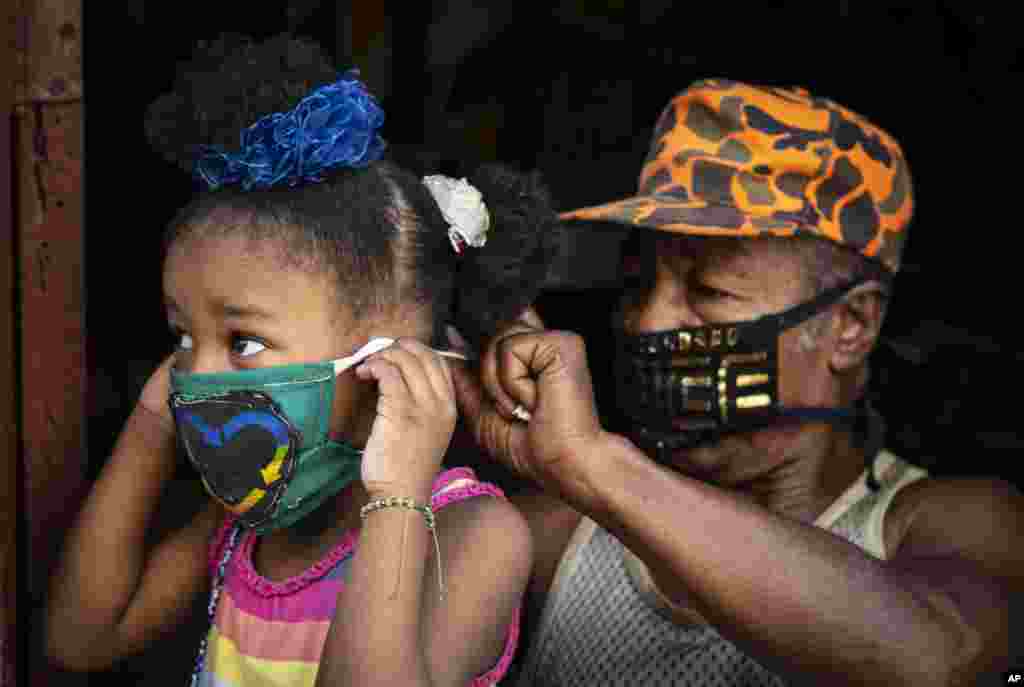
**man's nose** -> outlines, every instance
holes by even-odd
[[[675,329],[683,327],[695,327],[703,324],[689,305],[685,285],[667,275],[658,274],[651,287],[634,299],[632,304],[624,309],[624,327],[627,332],[638,334]]]

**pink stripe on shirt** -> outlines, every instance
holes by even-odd
[[[272,621],[249,614],[235,604],[231,594],[223,596],[223,613],[218,613],[218,628],[221,634],[234,642],[239,653],[253,658],[284,661],[318,662],[331,622],[331,617],[317,622],[305,618],[300,625],[287,621]]]

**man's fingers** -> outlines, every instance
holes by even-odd
[[[519,420],[527,419],[521,411],[531,414],[537,409],[537,371],[533,365],[541,349],[545,345],[542,336],[527,334],[521,334],[505,338],[500,342],[496,356],[499,385],[510,400],[511,406],[508,411]]]
[[[499,414],[508,421],[517,421],[515,410],[522,401],[510,395],[510,389],[506,388],[503,370],[507,367],[502,361],[506,341],[513,337],[522,335],[514,334],[507,334],[491,342],[481,361],[480,370],[481,380],[486,391],[490,395]],[[521,370],[515,369],[516,373],[526,372],[525,367]]]
[[[507,359],[516,358],[528,369],[528,380],[509,373],[507,383],[511,387],[510,393],[520,398],[535,417],[541,416],[545,423],[556,423],[563,434],[560,440],[565,441],[572,435],[590,435],[600,430],[596,412],[585,347],[582,338],[576,334],[564,331],[547,331],[541,334],[510,340]],[[509,370],[515,369],[510,362]]]

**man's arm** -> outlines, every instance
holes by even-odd
[[[491,344],[477,377],[469,368],[453,367],[459,402],[477,442],[495,458],[608,529],[647,564],[671,598],[673,580],[694,598],[699,612],[741,648],[769,668],[788,676],[791,684],[842,685],[971,684],[971,678],[1006,666],[1010,595],[1022,592],[1020,557],[992,558],[996,550],[1009,550],[1024,537],[1021,497],[1013,491],[988,499],[957,493],[935,496],[930,530],[918,522],[893,561],[885,564],[826,531],[781,516],[750,501],[656,465],[626,439],[603,431],[597,418],[583,341],[577,335],[522,325]],[[943,556],[926,542],[938,541],[947,521],[959,518],[961,505],[975,498],[972,508],[989,518],[988,526],[966,525],[958,546]],[[529,423],[516,422],[511,409],[519,402],[533,414]]]
[[[747,500],[661,468],[621,436],[605,435],[597,456],[571,459],[584,472],[560,485],[568,502],[610,531],[653,568],[665,571],[693,596],[701,613],[723,634],[764,665],[798,683],[844,685],[973,685],[978,678],[1006,670],[1009,655],[1010,595],[1024,592],[1024,556],[1016,549],[1024,539],[1024,511],[1020,495],[1009,487],[940,485],[917,493],[921,504],[899,550],[891,563],[879,561],[842,539],[820,529],[778,515]]]

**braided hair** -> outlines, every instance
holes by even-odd
[[[538,296],[550,266],[557,257],[559,224],[549,194],[538,173],[523,174],[498,164],[483,165],[467,178],[481,192],[491,219],[486,245],[455,255],[448,237],[449,227],[430,192],[417,176],[385,157],[362,166],[331,169],[316,183],[246,190],[234,185],[200,193],[175,215],[166,233],[165,248],[197,233],[241,234],[254,239],[274,241],[292,266],[327,270],[336,279],[338,300],[358,318],[400,303],[430,306],[433,345],[445,344],[444,325],[452,322],[471,344],[478,347],[502,325],[515,319]],[[266,114],[290,110],[306,93],[339,77],[320,47],[288,35],[257,44],[242,36],[229,35],[198,45],[194,57],[182,67],[173,90],[154,101],[147,114],[146,131],[150,143],[166,160],[192,172],[199,152],[211,145],[230,151],[240,148],[240,132]],[[210,221],[226,210],[239,221]]]

